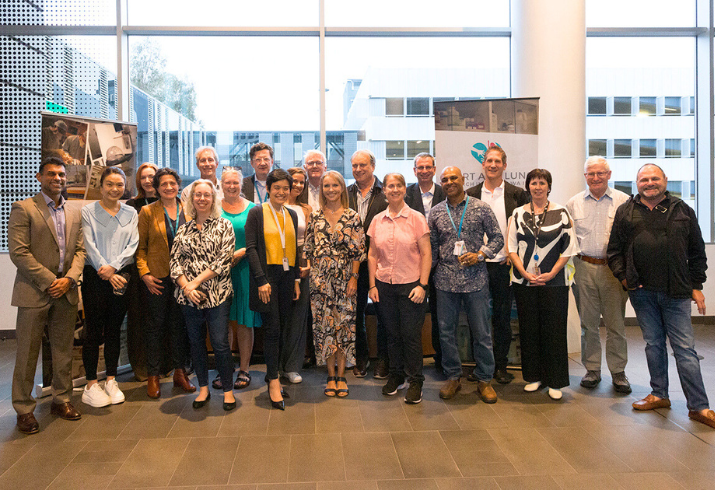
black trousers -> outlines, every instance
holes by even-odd
[[[83,280],[81,288],[85,318],[85,338],[82,350],[82,357],[86,375],[88,381],[97,379],[97,369],[99,354],[99,346],[104,342],[104,353],[107,376],[116,376],[120,351],[120,329],[127,311],[127,299],[125,295],[119,296],[114,294],[110,282],[102,279],[98,275],[93,266],[85,265],[83,272]],[[129,266],[116,273],[129,273]]]
[[[186,329],[182,312],[174,296],[174,284],[168,276],[160,279],[162,287],[160,295],[155,295],[149,292],[142,280],[142,287],[146,301],[146,312],[147,318],[145,334],[145,340],[147,363],[147,376],[158,376],[162,374],[161,370],[162,358],[165,351],[165,339],[168,334],[170,338],[170,352],[173,369],[184,369],[189,362],[189,347]]]
[[[365,324],[365,313],[368,300],[369,282],[369,277],[367,261],[360,264],[357,288],[356,323],[356,360],[367,360],[369,356],[369,349]],[[378,316],[377,327],[377,352],[379,359],[388,360],[387,337],[387,333]]]
[[[568,286],[528,286],[513,284],[519,318],[523,377],[527,383],[541,381],[543,385],[556,389],[560,389],[569,385],[567,341]]]
[[[263,350],[267,371],[266,375],[269,380],[278,379],[280,356],[280,347],[282,334],[288,327],[292,312],[292,300],[294,293],[295,276],[293,271],[284,271],[282,265],[267,265],[267,279],[271,287],[271,295],[269,303],[269,312],[261,313],[264,344]]]
[[[390,375],[405,378],[409,381],[422,383],[424,379],[422,372],[423,363],[422,336],[422,329],[425,314],[424,303],[415,303],[409,299],[409,293],[420,283],[416,282],[407,284],[390,284],[376,280],[376,285],[380,301],[376,305],[379,320],[386,328],[390,371]]]
[[[512,340],[511,317],[512,295],[512,289],[510,285],[510,265],[493,262],[486,262],[489,278],[489,287],[492,303],[493,352],[495,360],[495,370],[505,370],[508,363],[508,354]]]
[[[441,366],[442,360],[442,355],[437,308],[437,293],[434,281],[434,270],[433,270],[428,281],[429,291],[428,302],[428,306],[431,317],[431,325],[432,329],[431,333],[432,339],[432,346],[435,351],[434,358],[436,366]]]

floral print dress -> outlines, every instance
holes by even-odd
[[[346,292],[348,283],[351,277],[353,261],[364,261],[366,257],[365,250],[365,233],[358,214],[354,210],[346,209],[332,230],[322,210],[313,213],[307,226],[304,247],[305,255],[311,262],[310,284],[314,339],[317,364],[322,366],[339,349],[345,353],[347,366],[355,365],[355,345],[356,295],[348,296]]]

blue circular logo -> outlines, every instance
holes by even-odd
[[[472,156],[481,164],[483,161],[487,148],[486,144],[481,143],[477,143],[473,145],[473,148],[471,152]]]

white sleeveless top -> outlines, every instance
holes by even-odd
[[[298,247],[302,247],[304,243],[306,224],[305,215],[303,209],[300,205],[292,205],[286,204],[286,208],[287,207],[295,211],[298,217],[298,232],[297,237]]]

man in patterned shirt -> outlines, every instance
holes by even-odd
[[[438,310],[438,316],[444,373],[448,380],[440,391],[440,398],[451,399],[461,388],[462,369],[457,344],[457,333],[460,305],[464,303],[473,341],[473,351],[476,362],[475,375],[478,381],[477,393],[485,403],[495,403],[498,397],[491,385],[495,364],[492,347],[489,307],[488,273],[484,260],[496,256],[505,243],[496,216],[490,207],[481,200],[467,196],[464,190],[464,177],[457,167],[447,167],[442,172],[440,180],[447,199],[433,207],[430,213],[429,222]],[[483,238],[486,234],[486,244]]]

